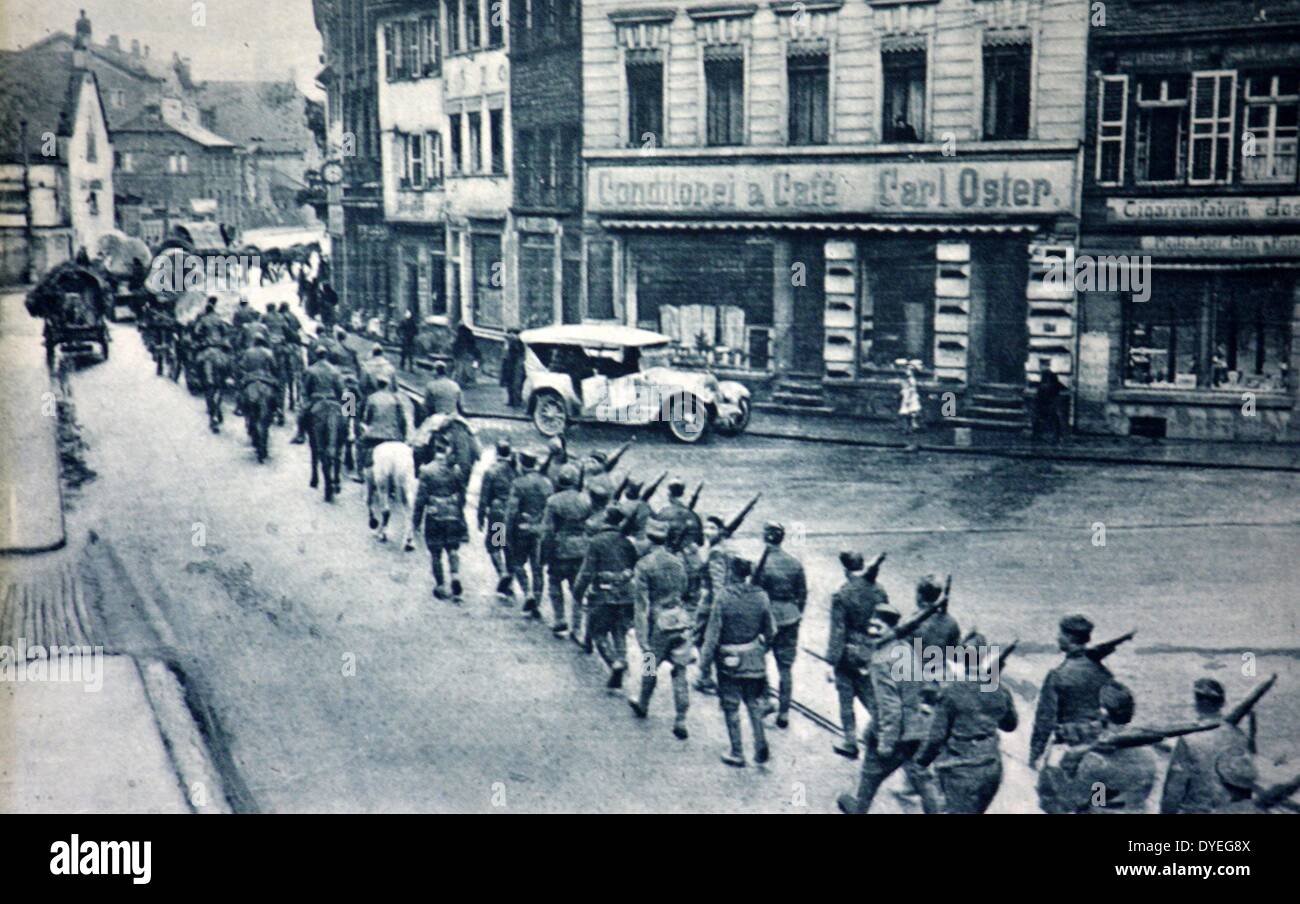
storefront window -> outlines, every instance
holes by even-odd
[[[1239,274],[1164,274],[1156,281],[1150,301],[1127,303],[1125,384],[1130,386],[1163,388],[1284,391],[1290,355],[1293,277],[1271,277],[1252,272]]]
[[[502,259],[501,238],[499,234],[473,234],[471,238],[471,259],[473,279],[472,291],[473,323],[477,327],[503,328],[502,300],[504,283],[504,268]]]
[[[902,358],[919,360],[929,367],[933,358],[933,321],[936,268],[935,243],[921,240],[894,239],[869,245],[864,250],[865,281],[873,328],[867,364],[892,370],[895,360]]]

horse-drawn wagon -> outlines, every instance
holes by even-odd
[[[44,334],[47,362],[53,367],[57,355],[72,357],[92,354],[97,346],[103,359],[108,360],[110,342],[106,314],[113,301],[113,289],[103,277],[90,268],[69,261],[53,268],[28,294],[25,304],[30,315],[45,320]]]

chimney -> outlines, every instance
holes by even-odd
[[[131,55],[134,57],[139,57],[141,51],[139,39],[133,39],[131,43]]]
[[[108,37],[108,47],[116,52],[121,50],[119,35],[113,34]]]

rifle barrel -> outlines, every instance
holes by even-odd
[[[1277,680],[1277,675],[1275,672],[1271,677],[1259,685],[1229,712],[1224,718],[1224,722],[1235,726],[1247,715],[1252,711],[1258,702],[1273,686]]]

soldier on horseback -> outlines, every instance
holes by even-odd
[[[225,326],[216,312],[216,297],[210,297],[204,313],[195,322],[192,328],[193,347],[195,351],[194,363],[200,373],[212,432],[218,433],[220,424],[224,422],[222,402],[222,396],[229,369],[229,358],[230,348]]]
[[[342,443],[342,411],[341,402],[344,392],[343,381],[335,367],[328,361],[326,348],[318,346],[312,350],[313,363],[304,374],[304,392],[307,402],[299,418],[299,433],[309,433],[311,438],[311,487],[318,487],[317,470],[319,464],[325,475],[325,500],[330,502],[339,488],[339,459]]]
[[[255,448],[259,462],[265,461],[269,453],[269,427],[277,408],[276,401],[280,394],[279,381],[275,356],[270,349],[268,338],[262,334],[255,334],[250,347],[244,351],[239,360],[238,370],[240,375],[240,404],[246,418],[248,434]]]

